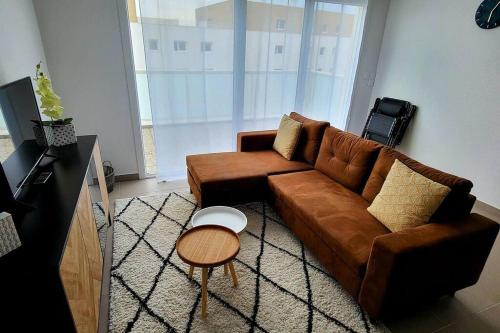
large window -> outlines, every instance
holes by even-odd
[[[344,128],[349,110],[367,0],[316,1],[310,0],[129,0],[129,14],[146,159],[146,171],[169,179],[185,175],[185,154],[233,150],[235,146],[235,135],[238,131],[276,128],[282,115],[294,111],[319,119],[329,120],[334,126]]]

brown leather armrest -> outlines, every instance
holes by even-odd
[[[496,222],[477,214],[472,214],[451,220],[436,221],[422,226],[380,236],[375,238],[360,292],[358,302],[374,317],[386,316],[431,298],[447,294],[471,285],[477,282],[497,235],[499,226]]]
[[[262,131],[240,132],[237,135],[237,152],[253,151],[264,150],[271,150],[278,130],[268,130],[266,131]]]

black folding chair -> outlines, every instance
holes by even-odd
[[[377,97],[373,109],[371,110],[362,133],[362,138],[370,139],[378,142],[393,148],[400,144],[406,129],[411,119],[416,111],[417,107],[406,101],[385,97],[381,99]]]

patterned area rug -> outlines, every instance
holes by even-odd
[[[209,292],[207,319],[201,319],[200,269],[195,269],[193,282],[188,279],[188,266],[178,256],[175,250],[175,242],[181,233],[190,228],[190,219],[197,209],[194,197],[188,193],[170,193],[160,195],[118,200],[115,207],[113,250],[113,262],[111,270],[110,309],[110,332],[117,332],[328,332],[387,332],[386,328],[380,323],[372,323],[352,298],[322,267],[287,228],[273,210],[265,203],[254,203],[237,206],[248,217],[248,227],[240,235],[241,249],[234,263],[240,285],[234,289],[229,275],[225,275],[222,267],[209,270],[208,288]]]

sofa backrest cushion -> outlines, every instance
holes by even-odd
[[[363,139],[355,135],[340,130],[333,127],[328,127],[325,131],[317,159],[315,164],[315,168],[349,189],[356,192],[360,192],[372,168],[378,153],[382,146],[373,141]]]
[[[434,216],[442,214],[455,214],[468,213],[471,207],[470,202],[469,193],[473,185],[469,180],[446,173],[422,164],[395,150],[384,146],[381,150],[370,175],[363,190],[362,195],[367,201],[372,202],[381,189],[384,182],[396,158],[414,171],[436,182],[449,187],[451,191],[445,199],[437,211]]]
[[[303,116],[295,112],[291,112],[289,117],[295,120],[301,122],[303,125],[298,145],[295,151],[295,154],[293,159],[305,161],[313,165],[315,163],[323,136],[325,130],[329,125],[329,123],[324,121],[316,121]]]

